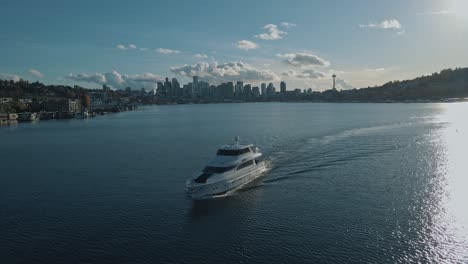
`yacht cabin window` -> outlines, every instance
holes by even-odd
[[[250,161],[247,161],[243,163],[238,166],[237,170],[239,170],[254,164],[254,161],[252,160],[248,160]]]
[[[250,152],[250,148],[246,147],[248,148],[234,150],[224,149],[220,149],[217,151],[217,155],[222,156],[236,156],[241,155],[245,153],[249,153]]]

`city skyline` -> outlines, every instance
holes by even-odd
[[[336,85],[338,89],[360,88],[382,84],[389,81],[409,79],[445,68],[463,67],[468,58],[463,43],[468,42],[468,3],[462,0],[395,2],[356,1],[337,4],[303,1],[292,3],[272,2],[268,6],[244,1],[217,7],[216,2],[209,1],[202,4],[181,1],[135,4],[117,1],[112,5],[87,1],[68,3],[45,1],[38,3],[6,3],[2,5],[5,12],[1,18],[3,35],[7,36],[0,44],[0,54],[5,62],[0,65],[0,79],[23,79],[51,84],[79,85],[92,88],[108,85],[118,90],[127,87],[152,89],[167,76],[188,84],[194,75],[214,85],[240,81],[260,87],[262,83],[286,81],[289,90],[297,88],[319,90],[331,89],[332,74],[337,74]],[[80,19],[85,14],[86,20]]]

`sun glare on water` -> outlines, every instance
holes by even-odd
[[[455,103],[451,104],[442,104],[443,111],[439,118],[440,123],[445,125],[440,134],[440,152],[443,157],[441,163],[441,171],[434,173],[441,173],[445,179],[444,184],[440,187],[444,190],[439,205],[440,218],[436,217],[433,219],[438,219],[435,224],[438,230],[446,230],[439,235],[434,236],[440,238],[440,245],[448,244],[443,242],[447,239],[453,242],[451,246],[441,251],[446,250],[451,259],[463,258],[467,252],[465,246],[468,239],[468,212],[466,209],[466,203],[468,200],[468,162],[465,160],[468,155],[468,122],[466,118],[468,107],[468,103]]]

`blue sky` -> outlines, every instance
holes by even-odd
[[[310,87],[317,91],[330,88],[332,74],[337,73],[339,88],[362,87],[377,85],[393,80],[412,78],[450,67],[466,67],[468,63],[468,0],[386,1],[243,1],[117,1],[2,1],[0,21],[0,78],[20,78],[52,84],[78,84],[87,87],[98,87],[105,83],[117,88],[128,86],[151,88],[161,77],[175,77],[185,84],[194,73],[211,83],[240,80],[255,84],[272,81],[277,87],[280,80],[286,80],[289,89]]]

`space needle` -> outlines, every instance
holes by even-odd
[[[335,84],[336,75],[334,74],[332,75],[333,81],[333,90],[335,90],[336,89]]]

